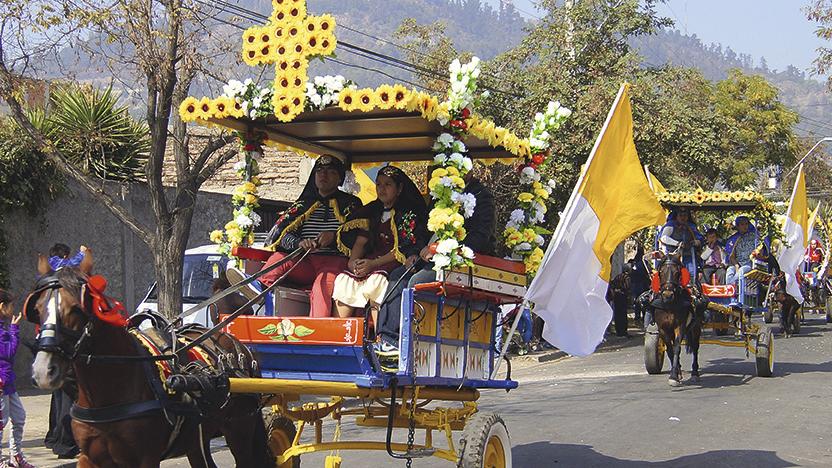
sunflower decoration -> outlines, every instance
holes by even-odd
[[[215,110],[214,115],[215,118],[224,118],[228,116],[231,108],[233,108],[235,102],[233,99],[223,96],[214,99]]]
[[[669,197],[669,201],[673,203],[678,203],[680,200],[680,195],[676,193],[672,193]]]
[[[682,203],[690,203],[692,200],[691,194],[686,192],[683,192],[680,196],[680,200],[678,200]]]
[[[419,106],[421,102],[422,96],[426,93],[412,89],[410,92],[410,96],[408,101],[404,109],[409,112],[414,112],[419,110]]]
[[[390,85],[381,85],[375,90],[376,96],[376,103],[379,109],[391,109],[395,105],[394,94],[394,87]]]
[[[752,191],[745,191],[743,195],[744,195],[744,199],[748,201],[752,201],[755,200],[756,196],[756,194]]]
[[[233,99],[230,99],[230,104],[227,111],[228,112],[228,116],[232,117],[237,118],[244,116],[244,112],[241,103],[240,103]]]
[[[305,0],[272,0],[273,12],[270,18],[273,22],[278,22],[299,21],[306,16],[306,4]]]
[[[195,114],[196,119],[203,120],[208,120],[213,115],[214,107],[213,103],[211,99],[206,97],[202,97],[197,104]]]
[[[299,115],[303,110],[302,100],[298,99],[301,104],[299,105],[294,102],[292,96],[281,96],[275,95],[273,99],[273,104],[276,117],[283,122],[289,122]]]
[[[406,108],[408,102],[410,98],[410,91],[405,87],[401,85],[394,85],[392,90],[393,102],[393,107],[400,110]]]
[[[732,195],[733,200],[737,202],[742,201],[744,198],[744,193],[740,191],[734,191]]]
[[[368,112],[372,110],[376,107],[375,100],[376,95],[373,89],[369,88],[365,88],[357,91],[355,100],[356,102],[356,109],[364,112]]]
[[[419,105],[419,109],[421,113],[424,118],[430,121],[436,120],[438,109],[438,100],[434,97],[427,94],[424,94],[420,100]]]
[[[721,202],[723,201],[723,197],[721,192],[712,192],[707,194],[710,201],[715,202]]]
[[[357,109],[357,93],[355,89],[349,88],[345,88],[340,91],[339,95],[338,104],[341,109],[348,112],[351,112]]]
[[[183,122],[191,122],[197,119],[197,107],[199,102],[196,98],[192,97],[188,97],[184,100],[183,100],[179,107],[179,116]]]

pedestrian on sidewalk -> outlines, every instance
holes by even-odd
[[[2,458],[2,448],[0,444],[0,468],[10,467],[29,468],[35,468],[25,458],[22,452],[22,443],[26,414],[20,397],[15,388],[14,360],[19,342],[19,323],[23,314],[14,314],[13,297],[6,291],[0,288],[0,385],[2,385],[2,398],[0,398],[0,439],[2,439],[2,432],[11,418],[12,425],[12,433],[9,438],[10,459]]]

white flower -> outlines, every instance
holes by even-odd
[[[262,99],[259,97],[254,97],[252,100],[252,106],[255,108],[259,108],[262,103]]]
[[[321,95],[321,101],[323,106],[325,107],[334,102],[334,98],[333,94],[328,93]]]
[[[444,164],[447,160],[447,156],[443,153],[438,153],[440,154],[436,154],[434,158],[434,162],[437,164]]]
[[[246,114],[248,113],[249,105],[250,104],[249,101],[245,100],[241,102],[242,111]]]
[[[552,189],[554,189],[558,186],[556,186],[556,181],[553,179],[549,179],[546,185]]]
[[[535,243],[540,246],[541,246],[544,244],[545,240],[542,235],[537,235],[535,238]]]
[[[463,214],[465,218],[470,218],[473,214],[476,204],[476,199],[474,195],[469,193],[463,193],[453,192],[451,195],[451,200],[455,203],[460,203],[463,207]]]
[[[522,243],[516,245],[514,248],[515,251],[528,251],[532,249],[532,247],[530,243],[526,242],[522,242]]]
[[[444,254],[436,253],[432,259],[435,265],[435,269],[438,270],[443,269],[450,265],[450,257]]]
[[[250,217],[243,214],[239,214],[235,219],[236,224],[237,223],[239,227],[244,229],[249,227],[253,225],[253,221]]]
[[[524,211],[518,208],[512,211],[510,215],[510,219],[509,222],[517,225],[522,224],[525,220],[526,215]]]
[[[463,166],[466,171],[470,171],[473,167],[473,163],[471,159],[467,157],[464,157],[462,163]]]
[[[452,63],[449,66],[449,71],[450,71],[452,75],[460,71],[461,67],[461,63],[460,63],[459,59],[454,59]]]
[[[463,245],[461,249],[461,253],[462,257],[469,260],[474,258],[474,253],[472,249],[470,247]]]
[[[442,148],[450,146],[454,142],[454,138],[451,134],[447,133],[442,133],[437,138],[436,143],[442,145]]]
[[[262,220],[261,217],[255,212],[253,211],[248,215],[252,222],[252,225],[255,227],[259,226]]]
[[[311,95],[317,94],[317,90],[314,85],[310,82],[306,82],[306,95],[309,96],[313,96]]]
[[[454,251],[459,248],[459,244],[456,239],[445,239],[439,242],[436,248],[436,254],[450,255]]]
[[[560,105],[559,101],[553,101],[555,102],[550,101],[548,104],[547,109],[547,114],[554,114],[560,106]]]
[[[561,119],[563,119],[567,118],[571,115],[572,111],[569,109],[564,107],[560,107],[557,112],[557,116]]]
[[[452,150],[455,152],[461,153],[465,153],[467,150],[465,145],[462,141],[458,140],[454,140],[451,146],[452,146]]]
[[[257,115],[257,111],[256,108],[253,108],[250,112],[250,118],[252,119],[256,119]]]
[[[247,87],[252,84],[252,80],[249,78],[247,78],[243,83],[243,85]]]
[[[326,81],[324,77],[320,76],[315,76],[313,80],[316,87],[317,86],[324,86],[326,83]]]
[[[530,166],[525,166],[522,170],[520,174],[520,180],[521,184],[527,185],[540,180],[540,176],[538,172],[534,168]]]
[[[453,181],[450,177],[446,176],[445,176],[440,179],[441,186],[442,185],[446,187],[454,187],[455,185]]]
[[[452,153],[448,158],[454,165],[458,167],[462,165],[463,157],[463,155],[459,153]]]
[[[315,94],[310,97],[310,99],[312,103],[315,107],[321,107],[322,101],[321,95]]]
[[[279,323],[279,327],[281,334],[285,336],[289,336],[293,335],[296,327],[294,323],[290,320],[285,318]]]
[[[246,162],[241,160],[234,164],[233,169],[236,171],[240,171],[245,170],[246,166]]]

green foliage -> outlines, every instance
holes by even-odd
[[[140,176],[146,163],[149,149],[148,129],[146,125],[133,120],[128,113],[128,107],[118,105],[118,97],[111,88],[100,90],[71,86],[53,91],[51,98],[52,107],[45,124],[45,133],[67,159],[73,164],[86,173],[103,179],[133,180]]]
[[[62,189],[62,179],[53,165],[44,162],[44,157],[35,149],[35,145],[24,131],[11,118],[1,118],[0,123],[0,214],[15,209],[23,210],[31,214],[36,214],[42,211],[46,205]],[[45,124],[42,112],[30,112],[30,118],[35,126],[41,128]]]

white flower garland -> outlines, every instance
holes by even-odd
[[[355,88],[354,83],[340,75],[333,76],[327,75],[325,76],[316,76],[306,84],[306,102],[307,110],[322,110],[327,107],[331,106],[335,106],[339,104],[339,95],[342,90],[346,88]]]

